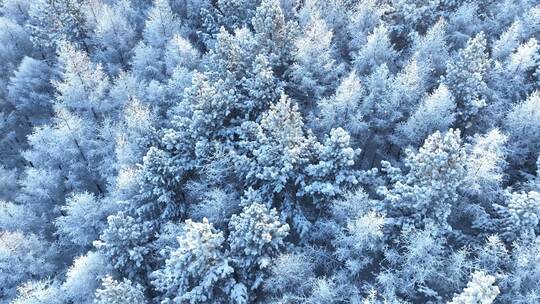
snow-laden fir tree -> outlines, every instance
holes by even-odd
[[[100,46],[100,50],[97,54],[98,58],[102,61],[113,75],[118,73],[121,70],[127,68],[133,53],[133,49],[135,45],[137,34],[135,24],[136,12],[129,1],[124,0],[116,2],[113,6],[105,5],[98,16],[96,16],[96,27],[91,37],[95,40],[95,44]]]
[[[90,250],[86,255],[76,257],[67,272],[65,280],[59,288],[63,293],[65,298],[78,303],[87,303],[89,304],[94,302],[94,293],[101,285],[102,279],[104,279],[112,270],[105,257],[99,253]]]
[[[382,17],[390,8],[389,6],[380,4],[373,0],[357,2],[349,16],[349,20],[347,25],[348,43],[349,51],[353,53],[359,51],[363,45],[367,43],[369,34],[381,23]]]
[[[297,26],[292,22],[286,20],[279,1],[275,0],[263,0],[256,10],[255,15],[252,20],[254,31],[257,44],[262,51],[266,55],[271,66],[280,69],[286,69],[288,64],[292,59],[294,48],[294,37],[297,33]]]
[[[488,304],[493,303],[494,300],[500,292],[498,287],[493,285],[495,282],[495,277],[488,275],[481,271],[473,273],[471,281],[467,285],[461,294],[455,296],[449,304],[472,303],[483,303]]]
[[[321,118],[319,125],[327,130],[340,126],[351,134],[357,135],[366,129],[367,125],[364,121],[363,113],[361,111],[361,105],[365,92],[364,86],[361,82],[355,70],[342,79],[334,95],[328,98],[324,98],[318,101],[318,106]]]
[[[445,85],[440,85],[432,94],[424,98],[422,102],[408,120],[397,128],[396,141],[406,144],[418,145],[421,142],[429,135],[437,131],[445,131],[453,124],[456,115],[455,110],[455,102],[453,97],[448,89]]]
[[[103,279],[101,288],[96,291],[96,298],[94,303],[99,304],[103,304],[107,303],[114,304],[125,304],[132,303],[142,304],[146,303],[146,301],[142,289],[142,285],[135,285],[129,280],[125,279],[119,282],[113,279],[109,276],[108,276]]]
[[[493,197],[501,188],[504,176],[504,171],[507,165],[506,158],[508,152],[506,146],[508,137],[498,129],[494,129],[483,135],[480,135],[475,138],[468,154],[467,169],[467,174],[466,179],[469,186],[465,191],[476,194],[482,197]]]
[[[538,146],[540,142],[540,138],[538,137],[540,125],[537,123],[540,112],[538,106],[540,103],[540,92],[535,91],[523,101],[515,105],[507,114],[505,124],[509,134],[509,145],[512,150],[512,154],[511,158],[521,162],[525,161],[530,158],[536,158],[537,156],[535,151],[538,151]]]
[[[393,46],[389,36],[389,31],[385,25],[382,24],[373,30],[373,33],[368,36],[366,42],[354,57],[355,66],[359,73],[365,74],[373,71],[378,68],[381,64],[385,64],[393,70],[394,65],[394,61],[397,57],[397,53]]]
[[[245,207],[240,215],[233,215],[229,223],[229,241],[231,253],[231,257],[235,267],[240,281],[244,286],[252,295],[260,287],[268,275],[269,269],[272,264],[272,259],[285,248],[284,240],[287,236],[289,231],[289,226],[280,222],[276,209],[269,209],[264,205],[255,202],[250,205]],[[254,297],[250,296],[251,301],[254,301]]]
[[[335,59],[336,51],[332,42],[333,33],[328,28],[324,20],[320,17],[318,12],[313,12],[304,28],[304,32],[296,39],[295,44],[296,49],[294,53],[295,62],[291,67],[291,75],[296,88],[299,90],[298,94],[309,99],[318,99],[325,95],[335,87],[336,79],[340,76],[342,67],[339,62]]]
[[[379,191],[384,197],[392,218],[395,214],[398,225],[425,227],[427,225],[439,225],[442,230],[450,229],[447,220],[453,206],[459,199],[458,189],[462,185],[466,172],[466,152],[463,146],[460,131],[451,129],[444,133],[438,131],[429,136],[417,153],[407,149],[404,163],[408,171],[403,173],[399,168],[394,168],[387,162],[383,162],[383,170],[387,172],[391,184],[390,188],[382,187]]]
[[[226,301],[230,300],[234,303],[245,303],[246,287],[237,284],[233,275],[234,270],[230,264],[230,259],[223,249],[225,238],[222,232],[217,232],[206,218],[202,222],[198,223],[187,220],[184,234],[178,238],[179,247],[171,255],[167,260],[165,266],[153,273],[152,285],[163,294],[163,303],[213,303],[217,301]]]
[[[445,82],[456,99],[458,114],[458,120],[465,122],[470,120],[482,108],[486,105],[485,95],[487,87],[485,81],[486,74],[490,63],[488,55],[486,52],[486,39],[484,33],[480,33],[468,41],[467,46],[459,51],[455,60],[449,62],[447,66],[447,74],[444,79]]]
[[[501,218],[500,222],[501,236],[509,240],[515,240],[516,238],[528,240],[535,238],[537,232],[536,232],[540,217],[540,193],[533,191],[527,192],[521,192],[509,193],[507,202],[505,206],[495,205],[497,212]]]
[[[130,278],[139,278],[145,275],[149,267],[147,263],[150,257],[151,251],[147,245],[152,236],[152,229],[147,223],[126,214],[119,212],[117,214],[109,216],[107,220],[107,226],[103,231],[98,240],[94,241],[94,245],[110,262],[110,264],[122,274]]]

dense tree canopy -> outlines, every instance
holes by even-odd
[[[380,303],[540,303],[540,2],[536,0],[418,0],[0,0],[0,271],[0,304],[34,304],[311,303],[315,304]]]

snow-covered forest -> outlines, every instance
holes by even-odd
[[[301,304],[445,303],[449,304],[540,303],[540,0],[0,0],[0,304]]]

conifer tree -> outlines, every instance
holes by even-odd
[[[308,22],[305,26],[303,34],[298,37],[295,42],[296,51],[294,56],[296,62],[292,66],[291,76],[298,90],[301,97],[316,100],[325,95],[335,87],[337,79],[341,73],[342,66],[335,60],[336,52],[332,43],[333,34],[328,28],[323,19],[319,16],[317,12],[313,12]]]
[[[296,24],[291,21],[287,21],[279,1],[275,0],[263,0],[256,10],[252,22],[258,46],[262,49],[262,53],[266,55],[271,66],[283,71],[292,59],[294,50],[293,43],[297,30]]]
[[[152,282],[156,289],[162,292],[166,302],[175,303],[211,303],[217,301],[227,301],[232,290],[237,287],[233,275],[234,270],[230,264],[230,258],[222,252],[225,239],[222,232],[216,232],[206,218],[200,224],[187,220],[184,234],[178,238],[179,248],[172,252],[163,269],[158,270],[153,274],[154,278]],[[246,303],[242,301],[236,301],[232,303]]]
[[[498,286],[491,286],[495,283],[495,279],[492,275],[488,275],[481,271],[477,272],[473,273],[471,281],[467,285],[467,286],[460,295],[455,296],[449,304],[470,303],[493,303],[493,301],[497,296],[500,292]]]
[[[251,300],[255,299],[256,292],[264,282],[268,275],[268,270],[272,264],[272,260],[276,255],[282,251],[285,245],[284,240],[287,236],[289,231],[289,225],[280,223],[276,209],[269,209],[265,205],[257,203],[253,203],[245,207],[239,215],[233,215],[229,223],[229,228],[230,232],[229,239],[232,260],[238,276],[246,289],[250,291]]]
[[[443,132],[450,127],[454,121],[455,117],[455,103],[453,97],[445,85],[440,85],[433,93],[425,98],[416,110],[408,119],[405,123],[399,126],[397,130],[396,141],[406,144],[418,145],[426,137],[438,130]]]
[[[523,161],[530,157],[536,158],[535,152],[539,143],[537,118],[540,113],[538,110],[538,105],[540,102],[540,92],[534,92],[524,101],[515,105],[511,111],[507,114],[506,121],[506,126],[510,136],[509,143],[513,152],[512,158],[518,161]]]
[[[318,102],[318,106],[320,114],[320,123],[325,131],[336,127],[341,126],[350,133],[355,135],[359,134],[367,128],[363,115],[361,107],[365,93],[364,85],[361,82],[356,72],[352,70],[349,75],[343,78],[336,90],[336,92],[332,97],[322,99]]]
[[[103,304],[107,303],[114,304],[119,304],[138,303],[142,304],[146,303],[146,301],[142,289],[142,285],[135,285],[129,280],[124,279],[124,280],[120,282],[113,279],[109,276],[104,278],[102,283],[103,287],[96,291],[96,299],[93,303],[99,304]]]
[[[486,39],[484,33],[479,33],[476,37],[470,39],[465,48],[460,50],[455,60],[448,63],[447,68],[447,74],[444,81],[456,99],[458,114],[457,118],[459,122],[467,122],[471,120],[486,103],[485,97],[487,88],[485,80],[490,63],[488,55],[486,51]]]
[[[404,163],[409,171],[405,173],[396,168],[392,168],[388,162],[383,163],[383,169],[387,172],[392,183],[391,188],[383,187],[378,191],[384,196],[391,214],[396,214],[401,225],[411,225],[422,227],[426,225],[439,225],[443,229],[451,229],[447,221],[453,205],[458,202],[460,194],[456,192],[462,184],[465,176],[466,152],[462,145],[462,141],[459,130],[451,129],[443,134],[438,131],[429,136],[416,154],[408,149]]]
[[[373,31],[367,38],[366,42],[354,57],[354,64],[359,73],[364,74],[372,72],[382,64],[386,64],[388,67],[393,69],[395,60],[397,56],[397,52],[395,51],[389,36],[389,31],[385,25],[381,24],[376,28]]]

